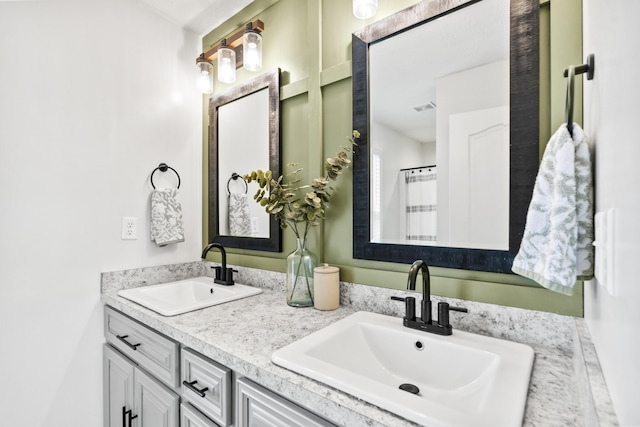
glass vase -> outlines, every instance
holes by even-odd
[[[297,249],[287,257],[286,294],[287,304],[294,307],[311,307],[314,305],[313,296],[313,279],[314,269],[317,265],[317,256],[306,247],[306,239],[301,239],[297,238]]]

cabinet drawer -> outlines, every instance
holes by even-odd
[[[124,354],[171,388],[175,389],[179,388],[179,344],[171,339],[127,316],[111,307],[105,306],[105,319],[104,324],[106,340]]]
[[[232,424],[231,370],[185,347],[182,351],[181,362],[182,397],[221,426],[228,426]]]
[[[181,411],[180,423],[180,427],[218,427],[218,425],[206,417],[192,406],[191,404],[187,403],[182,403],[180,407]]]
[[[236,427],[257,427],[261,426],[282,427],[329,427],[334,425],[312,413],[302,408],[282,397],[244,378],[239,378],[236,382]]]

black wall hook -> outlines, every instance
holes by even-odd
[[[585,74],[587,75],[587,80],[591,80],[594,78],[595,66],[595,59],[594,54],[589,54],[587,57],[587,62],[584,64],[576,66],[571,66],[564,71],[564,77],[568,78],[567,82],[566,105],[566,119],[567,129],[572,137],[573,123],[574,93],[574,79],[576,75]]]
[[[179,190],[181,181],[180,176],[176,170],[165,163],[160,163],[159,166],[154,169],[151,174],[150,181],[151,179],[151,184],[154,190],[156,188],[153,182],[153,176],[156,171],[160,170],[161,172],[165,172],[169,169],[173,171],[176,174],[178,181],[177,187]]]
[[[587,73],[587,80],[591,80],[594,78],[595,66],[595,58],[594,54],[589,54],[586,59],[586,63],[578,66],[574,66],[575,74],[576,75]],[[569,69],[564,70],[564,77],[568,77]]]

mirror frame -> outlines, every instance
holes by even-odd
[[[539,152],[539,0],[510,0],[510,201],[509,224],[509,250],[497,250],[377,243],[370,242],[369,126],[368,67],[368,49],[370,44],[387,38],[482,0],[426,0],[353,33],[352,40],[353,129],[358,130],[361,136],[354,154],[353,177],[353,257],[361,259],[409,264],[418,259],[422,259],[431,266],[499,273],[510,273],[513,260],[520,246],[538,166]]]
[[[214,96],[209,100],[209,168],[208,172],[209,234],[209,241],[219,243],[226,247],[273,252],[281,252],[282,242],[282,233],[278,223],[271,214],[269,220],[269,238],[263,238],[220,235],[219,219],[220,209],[219,210],[218,167],[219,158],[218,153],[218,109],[223,106],[241,98],[248,96],[267,87],[269,94],[269,168],[276,176],[281,175],[280,88],[280,69],[276,69],[255,78]],[[247,173],[252,171],[238,171],[238,173]]]

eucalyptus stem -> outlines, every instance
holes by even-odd
[[[310,183],[303,185],[298,174],[304,169],[298,168],[289,173],[276,177],[271,170],[263,171],[259,169],[242,176],[246,183],[256,181],[259,187],[254,196],[254,200],[265,208],[266,212],[274,217],[279,223],[282,229],[291,228],[298,240],[302,242],[302,247],[306,249],[306,240],[311,227],[319,225],[325,218],[330,199],[334,193],[334,189],[331,185],[351,164],[350,158],[360,134],[357,130],[353,130],[349,139],[349,145],[344,147],[331,158],[327,158],[324,165],[324,174]],[[291,266],[291,274],[295,274],[289,299],[291,300],[296,289],[302,266]],[[313,274],[305,263],[304,269],[306,286],[313,302],[309,275]],[[301,223],[305,223],[303,232],[301,232]],[[290,167],[295,168],[296,164],[291,162]],[[286,276],[289,277],[289,269]]]

